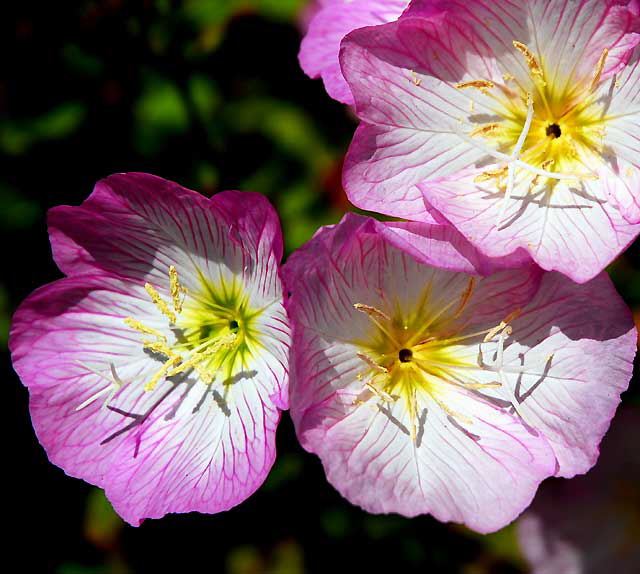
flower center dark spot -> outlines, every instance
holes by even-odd
[[[546,128],[546,134],[547,136],[551,136],[553,138],[559,138],[561,135],[561,129],[559,125],[555,123],[551,124],[549,124]]]
[[[406,348],[404,348],[399,351],[398,355],[399,361],[404,363],[409,362],[413,359],[412,358],[413,354],[411,350]]]
[[[238,331],[239,327],[239,323],[235,320],[230,320],[228,326],[231,332],[235,333]]]

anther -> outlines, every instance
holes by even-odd
[[[385,374],[389,373],[388,369],[380,365],[368,356],[362,353],[357,353],[357,356],[370,366],[371,368],[380,373]]]
[[[170,310],[168,306],[153,286],[149,283],[145,283],[145,289],[151,298],[153,302],[163,315],[164,315],[169,319],[171,323],[176,323],[176,315]]]
[[[184,300],[187,292],[186,288],[182,286],[179,282],[178,276],[176,268],[172,265],[169,269],[170,281],[170,292],[173,300],[173,304],[174,308],[177,313],[181,313]]]
[[[359,303],[356,303],[352,306],[357,310],[365,313],[371,317],[385,320],[390,321],[390,317],[382,311],[375,307]]]
[[[155,336],[159,341],[166,341],[166,337],[158,331],[145,325],[139,321],[136,320],[130,317],[124,319],[125,324],[135,330],[142,334]]]
[[[485,171],[478,175],[474,179],[474,183],[480,183],[494,179],[500,179],[506,176],[508,171],[508,166],[506,165],[501,168],[490,170]]]
[[[478,135],[487,136],[492,135],[501,128],[500,123],[489,123],[491,124],[486,124],[478,127],[471,131],[468,136],[472,137]]]
[[[474,88],[482,90],[489,88],[493,88],[495,85],[492,81],[486,80],[472,80],[474,81],[463,82],[456,84],[455,88],[459,89]]]
[[[533,53],[526,45],[516,41],[512,41],[513,45],[519,52],[523,54],[527,62],[531,75],[535,77],[538,77],[542,84],[546,85],[543,78],[543,72],[541,67],[537,59]]]
[[[596,66],[596,70],[593,78],[590,85],[589,91],[594,91],[598,84],[600,80],[605,64],[609,51],[606,47],[600,56]]]

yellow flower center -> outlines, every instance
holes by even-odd
[[[518,313],[513,313],[494,328],[472,333],[466,333],[468,321],[462,320],[462,316],[474,290],[475,278],[470,278],[468,286],[458,299],[453,300],[443,308],[437,309],[431,304],[430,289],[426,289],[419,302],[410,313],[402,312],[398,304],[391,314],[369,305],[358,303],[354,305],[356,309],[367,314],[372,322],[372,335],[366,340],[354,342],[363,351],[357,355],[370,367],[359,377],[364,383],[364,388],[357,398],[355,404],[365,403],[369,400],[377,400],[379,409],[400,400],[405,401],[410,421],[409,435],[415,440],[420,408],[420,398],[427,395],[450,416],[469,422],[467,418],[451,409],[445,403],[446,397],[452,386],[465,389],[482,389],[500,387],[500,382],[480,383],[471,376],[472,371],[482,367],[461,357],[460,346],[465,341],[484,337],[484,341],[507,336],[511,332],[508,324]]]
[[[213,283],[200,274],[201,288],[194,292],[189,292],[180,284],[175,267],[171,266],[169,272],[169,290],[172,298],[171,305],[165,301],[154,287],[147,283],[145,288],[154,304],[167,320],[176,340],[169,344],[166,335],[133,318],[124,319],[126,324],[148,338],[141,340],[144,348],[163,360],[163,364],[153,377],[145,384],[145,391],[152,391],[162,378],[168,377],[195,370],[206,385],[212,383],[216,376],[220,374],[223,384],[232,382],[235,374],[246,367],[248,361],[260,346],[256,322],[262,310],[251,309],[248,296],[235,278],[230,281],[222,279],[217,283]]]
[[[555,78],[551,81],[545,74],[545,64],[524,44],[514,41],[513,46],[524,58],[529,69],[530,85],[527,92],[509,73],[503,75],[503,82],[476,80],[460,83],[455,86],[461,90],[473,88],[490,97],[496,104],[491,108],[499,119],[476,127],[470,133],[461,135],[468,143],[485,151],[497,161],[500,167],[484,171],[475,178],[475,182],[493,185],[505,194],[505,201],[498,223],[500,227],[506,201],[511,197],[515,186],[526,193],[543,190],[550,193],[563,180],[575,187],[580,187],[582,181],[599,177],[593,172],[594,159],[602,158],[604,129],[607,118],[600,99],[595,95],[609,50],[603,50],[592,78],[564,85]],[[480,138],[487,140],[485,145]]]

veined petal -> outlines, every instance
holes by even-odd
[[[368,511],[378,513],[395,512],[408,516],[430,513],[442,521],[462,522],[478,532],[490,532],[501,528],[528,506],[539,482],[554,471],[555,463],[553,452],[543,437],[527,431],[517,420],[498,408],[461,394],[451,401],[459,415],[473,417],[473,424],[464,425],[452,420],[435,404],[425,403],[415,444],[409,440],[406,414],[399,403],[388,410],[357,408],[339,420],[331,420],[331,414],[311,412],[307,415],[313,419],[323,418],[327,428],[323,435],[314,433],[314,441],[307,447],[321,457],[329,481],[348,499]]]
[[[607,275],[603,274],[580,287],[557,274],[545,274],[539,292],[521,315],[513,321],[514,333],[521,333],[505,350],[504,365],[523,372],[507,374],[505,378],[515,400],[514,404],[525,420],[545,435],[552,444],[559,463],[558,476],[568,477],[584,473],[595,464],[598,456],[598,446],[620,401],[620,393],[626,390],[633,368],[636,332],[629,309],[617,295]]]
[[[313,78],[322,77],[326,90],[332,98],[349,105],[353,105],[353,97],[349,88],[342,75],[338,58],[340,43],[346,34],[355,29],[396,20],[408,3],[408,0],[337,0],[332,2],[325,2],[318,12],[313,16],[305,36],[302,41],[299,56],[301,67],[307,75]]]
[[[640,223],[640,162],[637,157],[640,152],[640,70],[640,49],[635,49],[631,57],[629,64],[615,76],[612,82],[602,87],[600,91],[601,97],[607,98],[607,114],[611,119],[607,123],[605,156],[605,161],[598,172],[599,178],[607,197],[629,223],[635,224]]]
[[[508,199],[494,193],[489,187],[474,182],[475,177],[483,170],[474,170],[457,176],[439,179],[419,186],[430,203],[438,210],[446,214],[447,218],[468,240],[489,257],[496,257],[513,252],[518,249],[526,250],[538,265],[547,270],[558,270],[580,284],[595,276],[632,242],[640,230],[640,225],[630,223],[607,201],[599,182],[584,181],[581,189],[574,187],[570,189],[560,183],[551,195],[544,190],[528,194],[521,186],[513,198]],[[460,201],[460,189],[466,189],[464,202]],[[495,225],[500,221],[500,229]]]

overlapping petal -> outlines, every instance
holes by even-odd
[[[575,285],[559,274],[545,273],[532,266],[470,279],[468,261],[461,259],[460,271],[439,269],[418,262],[389,240],[388,225],[349,215],[340,225],[323,229],[285,264],[285,280],[291,293],[289,308],[295,334],[292,361],[291,411],[302,445],[320,456],[329,480],[346,498],[372,512],[396,512],[410,516],[429,512],[440,519],[462,522],[481,532],[496,530],[513,519],[528,505],[541,479],[555,475],[567,476],[586,471],[595,461],[599,443],[631,376],[636,334],[630,315],[605,275],[585,285]],[[415,386],[416,398],[384,395],[385,389],[365,385],[371,373],[393,373],[400,363],[383,362],[372,371],[371,319],[353,305],[367,305],[375,320],[384,321],[385,314],[408,318],[405,329],[414,329],[415,310],[425,304],[436,316],[462,301],[451,327],[449,352],[460,369],[452,367],[441,382]],[[506,319],[511,330],[502,340],[484,336]]]
[[[331,97],[349,105],[353,104],[353,97],[350,89],[343,77],[338,58],[341,40],[351,31],[358,28],[380,24],[397,19],[407,5],[409,0],[331,0],[320,3],[319,8],[310,21],[305,36],[302,41],[299,56],[300,64],[307,75],[313,78],[322,77],[326,90]]]
[[[10,340],[14,366],[29,391],[33,425],[50,459],[69,473],[104,488],[115,509],[131,524],[172,512],[217,512],[235,506],[257,489],[266,477],[275,457],[275,429],[282,409],[288,407],[287,366],[289,336],[278,266],[283,249],[276,213],[260,195],[236,192],[221,193],[210,200],[167,181],[143,174],[121,174],[103,180],[82,207],[60,207],[50,211],[50,230],[55,259],[67,277],[39,289],[22,304],[15,315]],[[144,284],[148,281],[166,301],[171,301],[168,273],[170,265],[177,269],[180,284],[195,296],[205,280],[227,284],[240,283],[251,306],[262,311],[255,324],[261,352],[249,352],[228,381],[205,382],[194,369],[158,380],[154,389],[144,389],[166,360],[144,344],[143,336],[124,321],[130,317],[163,336],[168,346],[179,345],[182,337],[179,327],[169,328],[167,317],[154,305]]]

